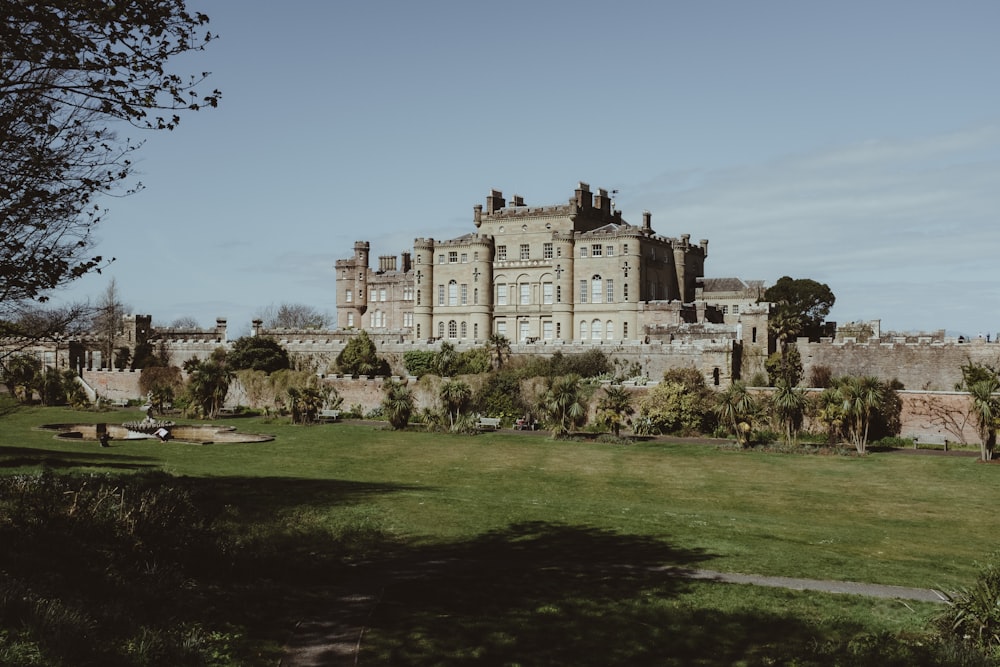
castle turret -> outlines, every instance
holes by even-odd
[[[432,319],[433,315],[434,256],[435,242],[433,238],[417,238],[414,242],[414,304],[413,311],[414,337],[418,340],[433,337]]]

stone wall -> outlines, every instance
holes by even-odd
[[[941,391],[949,391],[962,381],[961,367],[970,362],[1000,366],[1000,344],[977,339],[965,343],[931,342],[904,343],[890,342],[855,343],[826,341],[814,343],[801,339],[795,343],[802,357],[804,376],[808,381],[812,367],[827,366],[837,375],[874,375],[885,381],[898,379],[906,389]]]

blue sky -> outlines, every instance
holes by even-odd
[[[334,261],[351,256],[354,240],[371,240],[373,258],[410,249],[414,237],[450,238],[472,230],[472,208],[493,188],[523,196],[529,205],[563,203],[579,182],[620,191],[616,205],[633,225],[650,209],[658,234],[710,239],[706,276],[774,280],[784,275],[827,282],[838,298],[830,318],[841,322],[881,318],[884,329],[1000,332],[1000,293],[996,265],[1000,234],[1000,2],[630,1],[428,2],[243,0],[189,4],[209,14],[219,41],[176,64],[179,71],[212,71],[211,85],[224,91],[220,108],[185,117],[177,131],[148,135],[137,164],[145,190],[130,198],[105,200],[110,212],[98,232],[98,252],[118,259],[105,273],[80,280],[61,298],[97,300],[113,276],[125,302],[163,326],[185,315],[207,326],[226,316],[233,334],[247,333],[252,317],[270,304],[299,303],[334,312]]]

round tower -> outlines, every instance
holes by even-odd
[[[469,335],[475,339],[484,340],[492,334],[493,326],[492,316],[493,310],[493,268],[494,246],[493,237],[486,235],[477,235],[469,242],[469,249],[472,259],[472,292],[469,309],[471,327]]]
[[[426,339],[433,336],[433,293],[434,277],[433,273],[434,263],[435,242],[433,238],[417,238],[414,242],[414,302],[413,335],[416,340]]]
[[[555,338],[563,340],[573,340],[575,336],[573,317],[575,294],[573,287],[574,283],[574,270],[575,240],[572,231],[563,233],[558,232],[553,234],[553,241],[555,256],[553,260],[554,264],[556,299],[552,306],[552,317],[555,329]]]

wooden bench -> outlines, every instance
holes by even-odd
[[[483,430],[488,428],[492,430],[500,430],[501,418],[481,417],[478,418],[478,429]]]
[[[318,412],[317,418],[321,421],[334,421],[339,420],[340,410],[329,410],[325,409]]]

